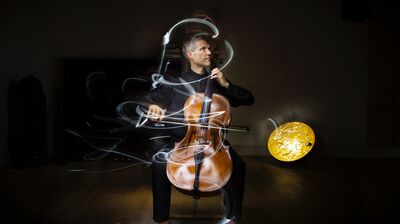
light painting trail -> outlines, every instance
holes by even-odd
[[[188,126],[193,126],[211,128],[218,128],[222,137],[221,141],[218,145],[222,147],[226,134],[226,130],[241,131],[240,129],[225,127],[221,127],[211,124],[197,124],[189,123],[185,120],[184,111],[193,104],[196,98],[195,96],[187,106],[180,110],[174,111],[167,111],[163,120],[158,122],[152,121],[152,117],[147,115],[148,113],[147,109],[149,105],[146,101],[128,100],[121,103],[116,107],[117,118],[108,118],[97,116],[96,118],[100,120],[117,123],[121,126],[107,130],[103,130],[104,133],[125,133],[131,130],[139,128],[162,130],[182,128]],[[197,95],[192,85],[200,82],[211,77],[211,74],[193,81],[186,81],[179,77],[179,82],[170,82],[161,72],[165,58],[165,53],[167,46],[171,39],[173,31],[181,25],[188,23],[197,23],[209,28],[213,33],[200,32],[194,35],[210,36],[215,40],[219,35],[219,29],[213,24],[205,19],[189,18],[180,21],[171,27],[167,33],[163,36],[163,48],[158,69],[158,73],[153,73],[150,81],[144,78],[132,77],[125,79],[122,84],[121,89],[127,99],[132,96],[128,94],[128,83],[151,84],[153,90],[161,86],[165,86],[173,89],[180,94],[187,97]],[[108,137],[96,137],[87,135],[71,129],[67,129],[68,132],[82,139],[91,147],[96,150],[83,156],[85,160],[93,160],[102,159],[110,153],[119,154],[146,164],[151,164],[152,162],[163,163],[169,162],[178,163],[185,158],[174,156],[171,160],[171,154],[177,151],[166,148],[159,149],[157,153],[153,155],[150,161],[119,151],[120,144],[126,140],[125,137],[118,138]],[[90,99],[94,101],[90,88],[93,82],[99,79],[104,79],[106,73],[99,71],[90,73],[87,77],[86,82],[87,93]],[[226,59],[219,69],[223,70],[232,60],[234,53],[232,46],[228,41],[224,40]],[[96,138],[114,140],[116,142],[101,147],[97,146],[90,141]],[[225,113],[225,111],[219,111],[206,114],[200,114],[200,116],[204,115],[207,119],[215,117]],[[166,135],[149,137],[148,141],[152,141],[171,137]],[[207,145],[200,146],[196,145],[197,149],[201,152],[209,150]],[[184,147],[189,149],[194,146],[188,145]],[[206,99],[206,101],[211,101],[211,99]],[[188,117],[193,114],[187,114]],[[217,148],[212,150],[218,151]]]

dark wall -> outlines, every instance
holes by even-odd
[[[330,156],[349,156],[382,155],[390,157],[394,155],[392,151],[367,150],[367,113],[369,46],[369,20],[359,21],[347,20],[342,17],[342,0],[298,1],[216,1],[174,1],[84,1],[80,2],[58,1],[38,2],[26,1],[0,2],[1,49],[0,54],[0,100],[2,105],[6,105],[8,83],[30,74],[39,78],[43,83],[47,98],[49,141],[50,155],[54,152],[59,103],[62,91],[63,76],[60,63],[63,58],[142,58],[157,57],[161,52],[162,37],[169,27],[199,9],[209,12],[215,19],[222,33],[231,43],[235,51],[235,56],[231,64],[224,72],[229,79],[253,91],[256,98],[255,106],[235,109],[233,113],[234,123],[250,125],[252,132],[245,134],[230,134],[231,143],[243,154],[261,155],[265,153],[266,138],[274,126],[265,120],[272,117],[282,123],[295,120],[306,122],[313,127],[317,135],[318,154]],[[8,164],[7,137],[7,113],[4,107],[0,112],[0,165]]]

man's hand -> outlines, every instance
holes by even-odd
[[[153,104],[154,105],[150,105],[148,110],[147,117],[148,117],[152,120],[159,120],[161,121],[165,116],[165,109],[163,109],[157,105]]]
[[[211,72],[211,79],[212,79],[216,78],[219,84],[224,87],[227,88],[229,87],[229,83],[225,78],[223,74],[218,68],[214,68]]]

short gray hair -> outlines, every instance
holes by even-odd
[[[200,40],[204,40],[208,42],[204,35],[208,35],[205,33],[198,33],[187,39],[183,42],[182,49],[182,53],[185,58],[188,59],[186,53],[189,51],[193,51],[195,47],[195,43]]]

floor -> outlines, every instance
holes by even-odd
[[[243,223],[388,223],[392,219],[397,220],[400,200],[399,160],[369,159],[331,159],[313,158],[287,164],[279,162],[271,158],[257,157],[242,157],[247,163],[246,187],[243,205]],[[51,165],[29,169],[0,169],[1,213],[2,223],[75,223],[120,224],[143,223],[152,223],[152,206],[150,168],[143,164],[132,161],[111,161],[104,160],[92,162],[71,162],[66,165]],[[222,199],[220,195],[202,198],[196,202],[189,196],[181,193],[174,189],[172,195],[171,223],[216,223],[223,215]]]

